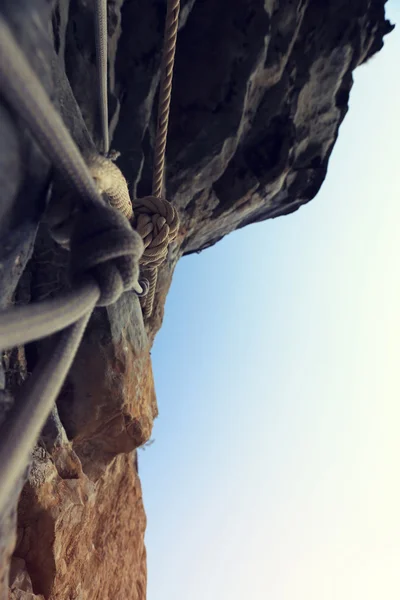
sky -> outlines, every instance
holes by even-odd
[[[180,260],[166,304],[165,320],[152,352],[154,373],[160,414],[153,431],[154,444],[138,454],[147,518],[148,600],[398,600],[400,596],[400,422],[398,361],[400,356],[400,234],[400,122],[399,27],[386,38],[384,50],[356,71],[349,112],[344,120],[324,184],[314,200],[294,214],[252,226],[232,234],[209,250]],[[400,23],[400,1],[390,0],[386,10],[393,23]]]

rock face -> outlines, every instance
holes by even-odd
[[[62,473],[49,461],[44,451],[35,456],[34,466],[20,498],[18,521],[18,540],[14,554],[25,557],[16,563],[11,584],[15,594],[22,579],[29,592],[33,590],[44,597],[62,600],[69,598],[131,598],[137,600],[145,597],[146,579],[144,536],[146,521],[143,509],[140,483],[132,457],[127,454],[121,454],[109,463],[105,472],[93,481],[84,474],[77,458],[72,451],[64,448],[63,465],[67,470]]]
[[[325,178],[330,155],[347,110],[353,70],[380,50],[391,25],[384,17],[384,0],[221,0],[182,0],[167,153],[166,194],[179,210],[182,227],[160,271],[153,318],[145,325],[137,296],[127,293],[110,309],[98,309],[92,318],[77,357],[54,410],[33,453],[32,464],[9,503],[9,511],[0,518],[0,599],[17,599],[144,600],[146,593],[145,519],[135,450],[149,439],[157,409],[149,349],[162,320],[164,303],[177,260],[183,255],[204,250],[235,229],[262,220],[288,214],[315,197]],[[41,300],[68,286],[67,269],[69,254],[52,241],[42,221],[52,179],[51,163],[0,94],[0,179],[2,194],[0,206],[0,306]],[[0,11],[84,155],[96,151],[100,141],[96,75],[93,2],[88,0],[2,0]],[[117,162],[128,182],[133,198],[150,194],[161,51],[166,0],[108,0],[110,134],[113,148],[121,153]],[[0,424],[7,425],[7,415],[21,384],[47,346],[45,341],[4,353],[0,370]]]

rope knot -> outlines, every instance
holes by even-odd
[[[179,225],[179,218],[175,207],[166,200],[152,196],[148,196],[141,199],[137,199],[133,201],[134,212],[133,225],[136,230],[142,237],[145,249],[141,259],[141,265],[151,267],[158,267],[166,259],[169,245],[177,236]]]
[[[125,291],[133,289],[140,290],[138,285],[139,263],[144,247],[141,237],[133,230],[125,217],[109,206],[98,205],[84,210],[77,215],[71,241],[71,263],[73,278],[80,280],[91,275],[96,281],[102,293],[97,306],[106,306],[116,301]]]
[[[141,199],[133,200],[134,217],[131,222],[133,226],[143,239],[144,246],[144,250],[140,263],[146,272],[146,276],[148,280],[148,292],[141,299],[143,309],[145,317],[151,317],[157,280],[158,267],[164,262],[167,257],[169,244],[176,238],[179,227],[179,219],[178,214],[174,206],[165,199],[153,196],[148,196]]]

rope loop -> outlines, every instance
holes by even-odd
[[[139,284],[142,289],[142,291],[141,292],[137,291],[136,294],[139,298],[144,298],[148,295],[150,287],[150,283],[148,279],[144,277],[143,277],[139,279]]]
[[[100,289],[100,297],[97,303],[98,306],[107,306],[115,302],[126,291],[138,288],[139,264],[144,248],[143,242],[139,234],[134,231],[125,217],[111,207],[98,205],[84,210],[77,215],[71,241],[71,265],[73,279],[78,282],[85,281],[89,275],[94,278]]]

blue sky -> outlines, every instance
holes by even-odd
[[[153,430],[154,444],[138,455],[147,516],[148,600],[337,600],[400,599],[400,490],[398,462],[400,453],[399,418],[400,379],[397,375],[400,352],[400,271],[397,260],[400,255],[399,102],[400,31],[396,30],[387,38],[382,52],[356,71],[350,106],[330,162],[328,176],[316,199],[295,214],[252,226],[228,236],[215,247],[179,262],[167,302],[165,320],[152,353],[160,415]],[[400,3],[394,0],[388,3],[388,16],[396,23],[400,21]]]

